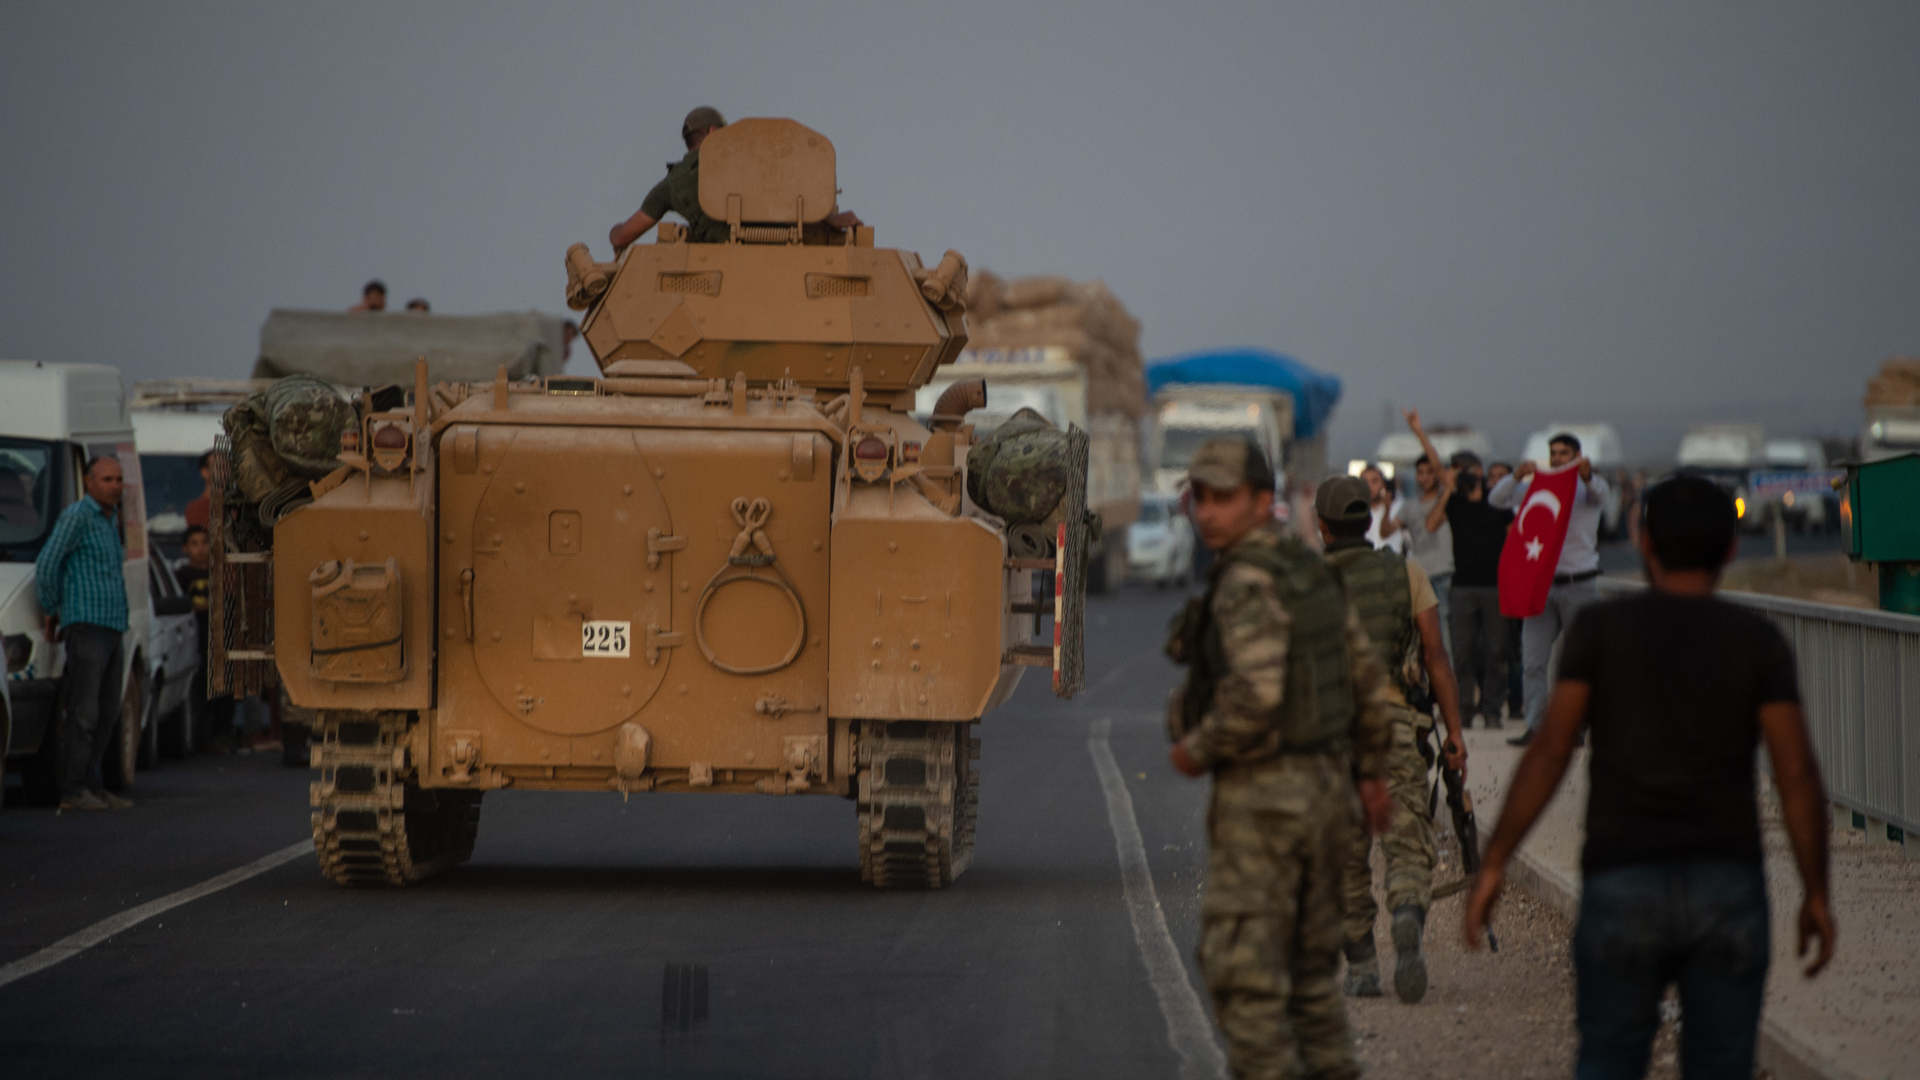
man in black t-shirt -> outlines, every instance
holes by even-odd
[[[1476,711],[1485,728],[1501,728],[1501,707],[1507,696],[1510,628],[1499,607],[1498,563],[1513,513],[1488,504],[1481,475],[1473,469],[1449,470],[1442,481],[1447,488],[1446,517],[1451,528],[1454,570],[1449,616],[1452,657],[1464,728]]]
[[[1574,944],[1580,1049],[1576,1075],[1584,1079],[1644,1076],[1666,986],[1677,983],[1686,1026],[1681,1048],[1683,1076],[1750,1079],[1770,950],[1766,883],[1755,791],[1755,751],[1764,738],[1805,895],[1798,919],[1800,956],[1817,937],[1819,948],[1805,975],[1812,978],[1832,956],[1835,930],[1828,908],[1826,798],[1800,706],[1792,651],[1766,617],[1712,597],[1720,571],[1733,554],[1737,516],[1731,499],[1708,479],[1684,476],[1665,481],[1647,493],[1640,544],[1652,589],[1628,598],[1590,605],[1575,617],[1562,643],[1561,665],[1544,720],[1515,773],[1466,915],[1466,941],[1476,948],[1502,884],[1505,865],[1558,786],[1583,728],[1591,727],[1590,789],[1579,918]]]

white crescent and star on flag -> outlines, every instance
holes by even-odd
[[[1516,523],[1517,530],[1524,532],[1528,513],[1537,506],[1544,505],[1556,522],[1562,510],[1562,503],[1557,495],[1549,491],[1535,491],[1530,494],[1523,504]],[[1537,561],[1543,553],[1544,546],[1541,540],[1536,537],[1527,541],[1525,547],[1527,558],[1531,561]]]

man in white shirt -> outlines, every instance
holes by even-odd
[[[1362,470],[1361,477],[1368,487],[1370,497],[1371,521],[1366,537],[1373,547],[1404,554],[1405,536],[1394,532],[1387,522],[1396,516],[1402,508],[1403,500],[1396,494],[1379,466],[1370,463]]]
[[[1568,528],[1544,611],[1524,620],[1521,641],[1526,730],[1508,743],[1525,747],[1543,722],[1549,694],[1549,663],[1558,638],[1581,608],[1600,598],[1596,579],[1600,575],[1597,538],[1602,512],[1610,492],[1606,479],[1595,473],[1589,460],[1582,455],[1578,437],[1562,432],[1549,440],[1550,466],[1556,468],[1575,463],[1579,474]],[[1501,479],[1488,494],[1487,501],[1496,508],[1518,510],[1523,504],[1537,463],[1525,460],[1514,473]]]

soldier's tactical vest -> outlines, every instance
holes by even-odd
[[[1411,689],[1409,675],[1419,670],[1418,661],[1409,656],[1415,640],[1409,577],[1403,557],[1389,550],[1375,550],[1362,539],[1349,546],[1337,543],[1325,556],[1344,589],[1347,601],[1354,607],[1378,657],[1395,687],[1406,697]]]
[[[671,207],[689,223],[689,239],[697,243],[721,243],[729,240],[730,230],[726,222],[717,221],[707,216],[700,206],[698,195],[699,159],[696,150],[681,161],[669,165],[667,178],[668,192]]]
[[[1212,570],[1207,595],[1193,599],[1176,619],[1166,648],[1171,659],[1190,666],[1175,738],[1194,728],[1211,705],[1218,679],[1227,666],[1220,631],[1209,614],[1220,577],[1229,566],[1246,563],[1270,574],[1280,601],[1291,617],[1282,703],[1276,713],[1270,755],[1332,753],[1348,749],[1354,710],[1345,626],[1347,601],[1324,561],[1296,537],[1284,536],[1277,545],[1244,542],[1223,555]]]

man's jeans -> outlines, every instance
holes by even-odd
[[[1543,722],[1550,691],[1550,664],[1559,638],[1581,608],[1598,600],[1599,590],[1595,578],[1584,581],[1554,585],[1549,592],[1545,609],[1540,614],[1524,619],[1522,631],[1522,655],[1524,670],[1524,703],[1528,731],[1537,731]]]
[[[1451,585],[1454,574],[1448,573],[1429,577],[1435,591],[1438,603],[1436,608],[1443,642],[1443,648],[1452,656],[1452,642],[1450,624],[1451,596]]]
[[[1508,641],[1511,633],[1507,620],[1500,614],[1498,588],[1494,586],[1456,586],[1451,589],[1452,664],[1458,689],[1463,722],[1476,714],[1488,721],[1498,720],[1507,695]],[[1477,708],[1475,704],[1476,687],[1478,691]]]
[[[1768,902],[1764,875],[1759,865],[1739,861],[1699,858],[1621,867],[1585,877],[1574,944],[1579,1045],[1576,1080],[1640,1080],[1645,1075],[1666,987],[1678,983],[1681,1009],[1681,1071],[1686,1080],[1750,1080],[1770,954]]]
[[[71,796],[86,790],[104,791],[102,764],[110,744],[120,712],[122,686],[123,634],[118,630],[80,622],[65,627],[65,670],[63,679],[65,702],[63,794]]]

